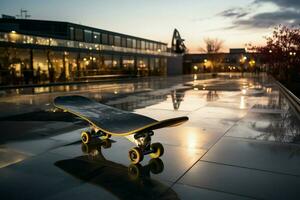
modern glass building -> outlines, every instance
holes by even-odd
[[[167,69],[168,59],[175,58],[179,55],[167,51],[167,44],[160,42],[128,35],[104,30],[67,22],[37,20],[2,18],[0,21],[0,85],[9,85],[57,82],[89,80],[103,77],[124,76],[134,76],[167,75]]]

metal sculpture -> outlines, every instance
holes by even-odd
[[[182,39],[177,29],[174,29],[172,41],[172,52],[177,53],[185,53],[187,49],[184,43],[184,39]]]

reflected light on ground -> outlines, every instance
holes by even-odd
[[[187,149],[188,153],[192,155],[195,154],[196,154],[196,152],[197,148],[196,150],[198,139],[197,134],[198,134],[194,129],[190,129],[187,135],[187,141],[186,146],[187,144]]]
[[[238,108],[242,109],[245,109],[246,107],[245,96],[241,96],[240,101],[240,107]]]
[[[0,168],[3,168],[16,163],[23,161],[27,156],[23,154],[10,150],[6,149],[0,149]]]
[[[247,92],[247,90],[246,89],[242,89],[242,93],[244,96]]]
[[[194,80],[198,80],[196,79],[198,78],[196,74],[194,76]]]

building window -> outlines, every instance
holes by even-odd
[[[136,39],[132,39],[132,48],[136,49]]]
[[[85,42],[92,42],[92,32],[88,30],[84,30],[84,34]]]
[[[130,57],[128,56],[124,56],[122,60],[122,65],[125,70],[132,71],[134,70],[134,59],[131,55]]]
[[[102,36],[101,40],[102,38],[101,42],[102,40],[102,44],[106,44],[104,45],[108,44],[108,35],[104,33],[100,35]]]
[[[132,39],[131,38],[127,38],[127,46],[128,48],[132,48]]]
[[[114,55],[113,58],[113,67],[120,67],[120,58],[121,60],[120,56]]]
[[[122,39],[122,47],[127,47],[126,42],[127,39],[124,37],[120,38]]]
[[[100,43],[100,33],[96,32],[94,32],[93,35],[93,42],[96,43]]]
[[[157,44],[157,49],[158,51],[162,51],[161,46],[161,44]]]
[[[70,30],[70,40],[74,40],[74,27],[70,27],[69,32]]]
[[[83,31],[84,30],[77,28],[75,30],[75,40],[79,41],[83,41]]]
[[[114,45],[114,36],[113,35],[109,35],[109,45]]]
[[[141,41],[141,49],[144,50],[145,50],[145,41]]]
[[[103,56],[104,64],[104,69],[107,70],[107,69],[112,67],[112,56],[110,55],[105,55]]]
[[[139,40],[137,40],[136,44],[137,42],[136,46],[137,44],[137,49],[141,49],[141,41]]]
[[[153,50],[153,43],[151,41],[150,46],[150,50]]]
[[[121,37],[119,36],[114,36],[114,42],[115,46],[121,46]]]
[[[145,49],[148,50],[149,50],[150,43],[149,42],[145,42]]]
[[[153,46],[153,50],[156,51],[157,51],[157,43],[154,43]]]

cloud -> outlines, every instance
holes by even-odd
[[[251,12],[247,11],[246,11],[241,8],[232,8],[225,10],[221,12],[218,14],[216,15],[219,16],[225,17],[236,18],[241,18],[248,15]]]
[[[218,15],[223,17],[232,19],[232,24],[237,28],[267,28],[275,26],[280,24],[289,25],[300,25],[300,0],[255,0],[247,7],[251,9],[249,10],[254,10],[254,8],[262,4],[268,3],[272,3],[278,6],[278,10],[271,12],[252,13],[248,10],[246,11],[242,9],[238,8],[231,8],[223,11]]]
[[[236,27],[236,28],[241,27],[241,28],[245,27],[254,28],[268,28],[279,24],[292,25],[296,25],[300,24],[300,12],[298,11],[286,10],[284,11],[269,12],[261,13],[257,14],[248,19],[244,19],[234,20],[233,23]]]
[[[300,1],[298,0],[255,0],[254,3],[271,3],[275,4],[281,8],[286,8],[295,9],[300,8]]]

